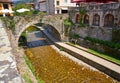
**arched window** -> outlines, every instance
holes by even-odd
[[[78,14],[76,14],[75,22],[78,23],[79,23],[80,19],[80,15]]]
[[[114,25],[114,16],[110,14],[107,14],[105,17],[104,22],[104,26],[110,27]]]
[[[89,24],[89,17],[90,16],[86,15],[84,17],[84,24],[90,25]]]
[[[97,14],[96,13],[93,17],[93,25],[98,26],[99,26],[100,20],[100,16]]]

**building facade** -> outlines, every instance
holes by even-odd
[[[87,11],[86,14],[84,14],[82,18],[83,18],[83,23],[89,25],[89,26],[93,26],[97,27],[97,26],[101,27],[105,27],[109,28],[118,27],[120,26],[120,4],[118,1],[117,3],[113,3],[99,4],[89,4],[86,6],[85,7]],[[80,18],[79,12],[82,7],[81,8],[75,7],[74,8],[70,8],[71,13],[70,11],[71,16],[70,16],[72,20],[74,23],[78,23],[79,22],[79,18]]]
[[[46,1],[47,0],[41,0],[39,3],[39,11],[46,12],[47,12]]]
[[[35,8],[37,10],[45,12],[48,14],[57,14],[68,13],[69,6],[70,7],[75,7],[76,5],[76,3],[71,3],[71,0],[34,0]]]
[[[35,10],[45,12],[47,14],[54,14],[55,9],[54,6],[54,0],[34,0],[34,4]]]
[[[70,7],[75,7],[76,5],[76,3],[72,3],[71,0],[56,0],[54,1],[55,7],[55,14],[59,14],[68,13],[69,6]]]
[[[0,16],[13,16],[12,12],[9,12],[9,10],[12,11],[12,0],[0,0]],[[6,12],[5,10],[6,8]],[[7,13],[7,11],[8,11],[8,12]]]
[[[46,6],[47,14],[54,14],[55,9],[54,0],[46,0]]]

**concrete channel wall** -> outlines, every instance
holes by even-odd
[[[79,53],[77,53],[68,48],[67,48],[62,45],[61,45],[58,43],[57,42],[55,39],[52,39],[54,38],[49,35],[51,34],[48,34],[46,30],[45,30],[41,27],[35,26],[37,27],[46,35],[48,39],[52,42],[59,48],[63,48],[65,52],[66,52],[77,58],[90,65],[105,73],[110,76],[118,80],[119,82],[120,80],[120,75],[119,71],[117,72],[113,70],[112,71],[109,67],[108,69],[107,67],[100,64],[87,58],[83,56]],[[105,62],[105,64],[106,64],[106,63]],[[111,68],[112,68],[112,67],[111,66]]]
[[[54,44],[59,48],[63,48],[65,52],[66,52],[77,58],[90,65],[101,71],[114,78],[118,80],[119,82],[120,80],[120,73],[118,73],[104,66],[99,64],[94,61],[91,60],[87,58],[82,56],[82,54],[81,56],[79,52],[79,54],[75,52],[70,50],[71,49],[65,48],[65,47],[60,45],[56,43]]]

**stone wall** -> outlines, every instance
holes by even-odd
[[[80,30],[78,26],[77,29],[75,25],[75,31],[73,28],[73,32],[78,34],[82,37],[86,37],[87,36],[100,39],[105,40],[107,40],[112,41],[110,40],[120,41],[120,39],[118,38],[113,38],[117,35],[112,32],[113,30],[111,29],[116,29],[120,28],[120,3],[109,3],[107,4],[90,4],[86,6],[85,5],[86,11],[87,12],[83,15],[82,19],[83,17],[83,19],[82,23],[85,24],[84,21],[85,16],[87,15],[88,17],[88,28],[80,28]],[[77,23],[77,18],[80,18],[79,11],[80,11],[82,7],[78,8],[80,7],[72,7],[74,8],[70,8],[69,16],[72,21],[76,24],[79,25],[79,23]],[[100,17],[98,18],[99,20],[98,24],[95,23],[94,25],[94,21],[93,21],[95,17],[95,15],[97,15]],[[112,21],[108,21],[107,16],[111,15],[109,16],[111,16],[110,20]]]
[[[14,48],[16,46],[12,46],[15,44],[15,41],[11,39],[13,39],[13,38],[9,30],[7,30],[4,23],[0,20],[0,25],[1,23],[0,28],[0,83],[23,83],[22,80],[22,79],[19,73],[17,68],[17,64],[16,61],[15,56],[16,52],[15,51],[18,49]],[[15,54],[13,53],[14,52],[15,52]],[[13,42],[14,44],[12,44]]]
[[[87,11],[85,14],[84,16],[83,14],[83,19],[85,15],[88,15],[89,19],[88,18],[89,22],[89,25],[92,26],[93,26],[93,23],[94,15],[96,15],[100,16],[99,22],[99,26],[104,27],[114,27],[114,25],[120,26],[119,22],[120,20],[120,15],[119,17],[120,11],[119,12],[120,8],[120,3],[110,3],[106,4],[90,4],[86,6],[85,7]],[[76,21],[76,15],[79,14],[79,10],[80,11],[82,7],[78,8],[80,7],[72,7],[74,8],[70,8],[70,13],[69,11],[70,17],[75,24]],[[106,21],[105,20],[105,16],[109,14],[111,15],[115,18],[112,19],[113,23],[113,26],[106,26],[104,25]],[[96,26],[95,24],[94,26]]]
[[[82,27],[84,28],[80,27],[75,27],[72,31],[71,33],[75,34],[73,33],[78,34],[79,34],[79,36],[83,38],[86,37],[91,37],[96,38],[102,40],[109,40],[107,41],[112,40],[112,29],[108,28],[96,27]]]

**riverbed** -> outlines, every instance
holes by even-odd
[[[51,47],[53,45],[50,45],[46,43],[47,39],[43,36],[39,35],[34,35],[37,34],[42,34],[38,32],[34,33],[36,32],[29,34],[28,39],[30,44],[27,44],[31,47],[25,50],[27,51],[25,52],[27,56],[31,62],[33,66],[35,69],[35,74],[46,83],[119,83],[112,78],[104,74],[97,70],[91,68],[79,63],[79,64],[75,61],[72,60],[65,55],[60,53]],[[34,41],[32,43],[32,40],[35,40],[36,39],[35,43]],[[37,37],[32,37],[35,36]],[[37,48],[36,46],[37,44]]]

